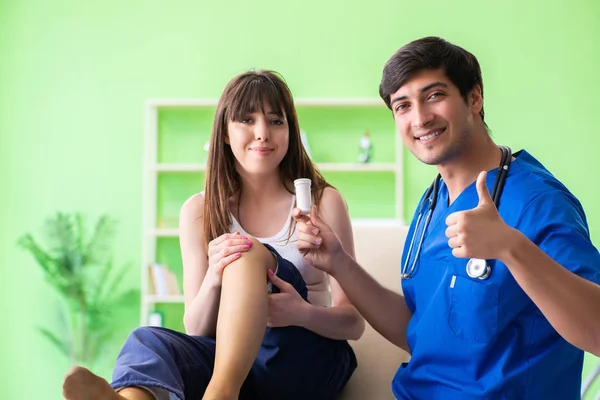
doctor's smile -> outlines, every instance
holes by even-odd
[[[434,129],[430,130],[425,133],[420,135],[416,135],[415,137],[420,144],[425,145],[429,145],[435,143],[440,136],[445,132],[445,128],[443,129]]]

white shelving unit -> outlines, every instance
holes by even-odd
[[[147,297],[146,295],[146,300],[149,304],[164,303],[183,303],[184,301],[184,297],[183,295],[163,296],[152,295],[148,295]]]
[[[140,322],[142,326],[147,325],[148,316],[156,304],[163,303],[183,303],[184,299],[182,295],[176,296],[158,296],[150,294],[147,267],[156,261],[157,243],[158,238],[178,237],[178,229],[171,229],[159,228],[157,222],[158,203],[157,198],[158,181],[159,175],[164,173],[195,172],[202,172],[206,171],[206,166],[200,164],[158,163],[158,152],[159,126],[158,122],[159,109],[216,107],[217,99],[152,99],[146,102],[145,141],[143,172],[143,199],[142,212],[143,230],[141,288],[141,309]],[[363,225],[376,225],[405,224],[402,217],[403,211],[403,154],[401,141],[395,134],[395,163],[317,163],[318,168],[323,172],[391,172],[395,174],[395,219],[356,219],[352,221],[354,228]],[[311,107],[386,107],[380,99],[348,98],[344,99],[295,99],[296,106]]]
[[[364,164],[354,163],[317,163],[317,167],[322,171],[343,171],[348,172],[352,171],[361,172],[367,171],[374,172],[395,172],[399,169],[395,163],[368,163]],[[207,169],[205,165],[195,164],[155,164],[152,168],[153,171],[158,172],[203,172]]]

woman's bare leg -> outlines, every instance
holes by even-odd
[[[214,372],[204,396],[204,400],[222,400],[237,399],[242,385],[248,374],[252,365],[255,360],[265,333],[267,318],[267,269],[275,270],[277,262],[273,254],[256,239],[252,238],[254,245],[239,258],[226,267],[223,273],[221,295],[216,334],[216,348]]]

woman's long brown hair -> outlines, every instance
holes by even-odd
[[[228,231],[232,222],[229,207],[230,198],[242,188],[242,181],[235,168],[234,156],[230,146],[224,142],[228,134],[227,128],[230,121],[240,121],[249,114],[260,111],[264,113],[264,107],[268,104],[277,115],[285,116],[289,127],[289,147],[279,166],[281,181],[288,191],[293,194],[293,189],[288,187],[289,183],[298,178],[310,178],[312,183],[311,189],[315,204],[319,204],[325,187],[329,186],[306,152],[301,140],[299,124],[290,89],[280,75],[273,71],[261,70],[246,72],[235,77],[228,83],[218,103],[211,135],[205,183],[204,228],[206,244]]]

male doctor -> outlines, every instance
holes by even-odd
[[[428,37],[412,42],[399,49],[385,65],[380,86],[381,96],[392,112],[396,126],[406,146],[421,162],[438,167],[439,179],[423,196],[410,227],[401,262],[403,296],[384,288],[370,276],[345,252],[336,236],[313,209],[309,220],[294,209],[300,248],[310,263],[335,277],[352,302],[373,327],[387,339],[412,354],[410,362],[400,365],[392,383],[392,391],[398,399],[505,399],[560,400],[579,399],[584,350],[600,356],[600,254],[591,242],[585,215],[580,203],[535,157],[523,149],[513,154],[493,143],[484,121],[483,84],[478,61],[471,53],[440,38]],[[492,192],[500,192],[494,202]]]

